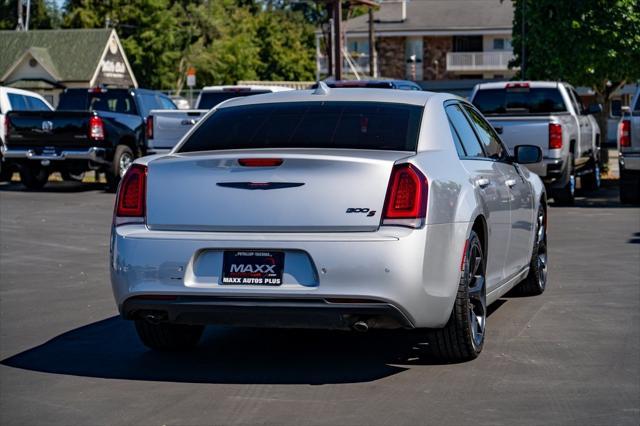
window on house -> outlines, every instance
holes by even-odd
[[[496,50],[504,50],[505,46],[505,40],[501,38],[495,38],[497,39],[493,39],[493,49]]]
[[[483,38],[480,34],[479,36],[453,36],[453,52],[483,52]]]

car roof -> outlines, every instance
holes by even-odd
[[[202,92],[217,92],[237,90],[241,89],[251,91],[267,91],[276,92],[289,91],[296,90],[290,87],[269,85],[222,85],[218,86],[209,86],[203,87]]]
[[[360,88],[364,87],[373,86],[379,86],[376,88],[394,88],[394,86],[402,85],[406,85],[422,89],[418,84],[412,81],[406,80],[400,80],[390,79],[386,80],[380,79],[371,79],[367,80],[344,80],[328,81],[324,83],[331,87],[342,88],[351,86]]]
[[[500,82],[481,83],[476,85],[476,89],[504,89],[508,85],[528,84],[530,88],[557,88],[559,84],[565,84],[567,83],[548,81],[504,81]]]
[[[330,89],[323,92],[316,90],[299,90],[284,92],[264,94],[247,97],[241,97],[230,99],[220,104],[215,108],[222,108],[246,105],[274,103],[303,102],[317,102],[336,101],[394,103],[424,106],[431,97],[444,95],[439,93],[420,91],[414,91],[391,89],[371,89],[363,90],[360,88],[342,88],[340,89]],[[447,95],[451,98],[458,98],[452,95]]]

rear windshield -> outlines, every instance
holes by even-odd
[[[84,88],[77,90],[70,90],[63,93],[60,98],[60,102],[57,108],[59,110],[84,110],[107,111],[128,114],[135,114],[137,113],[133,98],[127,89],[111,89],[101,92],[90,92]]]
[[[223,108],[213,114],[199,126],[181,148],[180,152],[206,151],[211,150],[269,148],[327,148],[416,151],[418,134],[423,107],[403,104],[364,102],[297,102],[291,103],[261,104]]]
[[[485,115],[498,114],[538,114],[564,112],[567,110],[559,90],[555,88],[516,88],[512,89],[482,89],[477,92],[473,100],[473,104]]]
[[[197,106],[198,109],[210,109],[214,107],[218,104],[228,99],[239,97],[244,97],[253,95],[271,93],[270,91],[264,90],[247,90],[241,91],[233,91],[211,92],[202,92],[199,103]]]

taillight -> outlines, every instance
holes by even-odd
[[[89,121],[89,138],[96,141],[105,139],[104,122],[100,117],[96,116],[92,116]]]
[[[631,120],[622,120],[619,124],[618,132],[619,142],[620,147],[631,147]]]
[[[241,166],[248,167],[275,167],[279,166],[283,163],[283,159],[273,158],[245,158],[237,160]]]
[[[5,137],[4,135],[5,141],[8,139],[10,132],[10,118],[7,116],[5,116],[4,121],[4,131]]]
[[[153,117],[154,116],[150,115],[147,117],[146,124],[146,135],[148,140],[153,139]]]
[[[558,149],[562,148],[563,142],[562,127],[560,124],[550,123],[549,126],[549,149]]]
[[[117,226],[126,223],[144,223],[146,208],[146,187],[147,167],[139,164],[134,164],[129,167],[120,184],[117,196],[115,212],[116,219],[115,222]]]
[[[407,163],[395,165],[392,170],[383,211],[382,225],[395,225],[416,228],[423,226],[426,214],[428,186],[426,177],[413,165]]]

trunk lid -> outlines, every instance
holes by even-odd
[[[369,150],[263,149],[259,150],[226,151],[215,153],[179,154],[149,162],[147,190],[147,224],[149,228],[162,230],[278,232],[376,231],[379,226],[391,170],[397,160],[412,156],[413,152]],[[282,164],[274,167],[244,167],[237,161],[244,158],[282,158]]]

